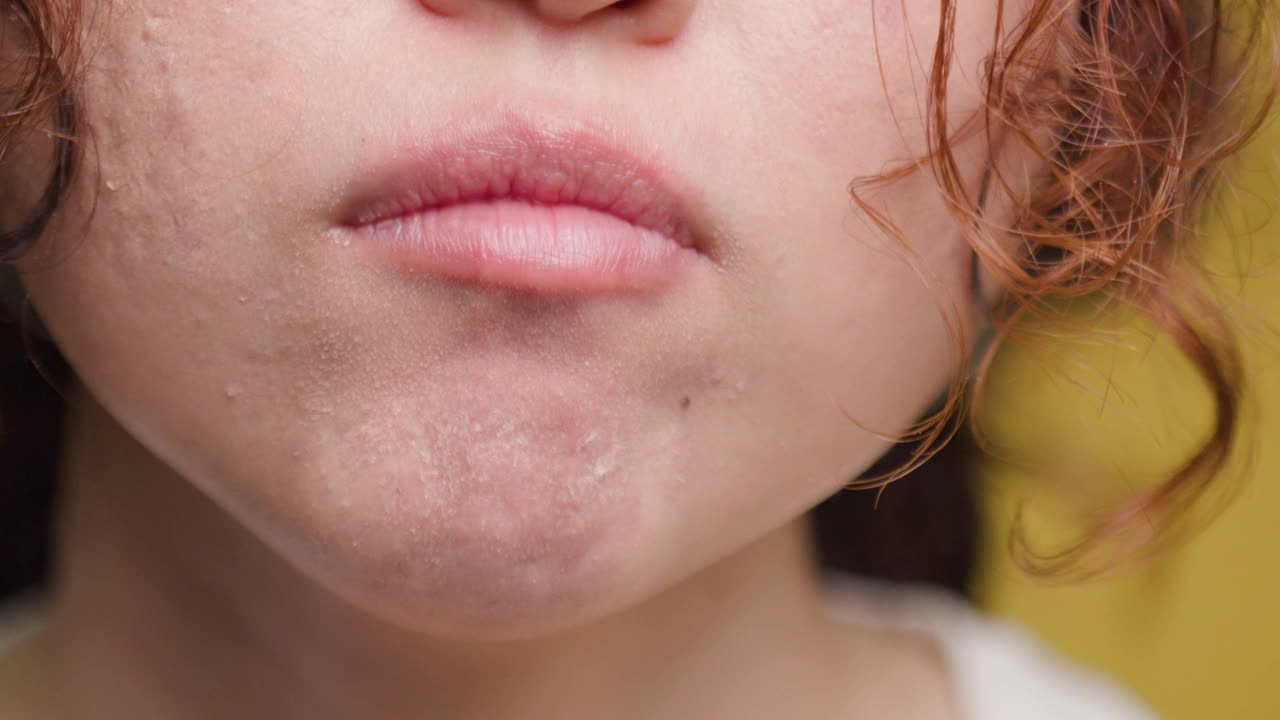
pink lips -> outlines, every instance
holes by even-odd
[[[370,180],[359,187],[345,213],[344,238],[395,270],[526,291],[573,294],[663,288],[706,258],[697,249],[677,196],[665,186],[661,173],[594,133],[579,128],[571,132],[546,131],[516,116],[506,116],[469,133],[446,135],[449,141],[402,152],[367,175]]]

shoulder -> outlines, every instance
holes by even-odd
[[[842,577],[829,580],[832,613],[851,621],[924,631],[934,637],[945,660],[963,720],[1000,720],[1031,717],[1047,720],[1087,718],[1091,720],[1153,720],[1158,717],[1124,689],[1101,674],[1069,662],[1048,650],[1033,634],[1017,625],[981,615],[960,599],[949,594],[927,589],[911,589]]]
[[[45,622],[47,610],[47,599],[43,594],[33,592],[10,599],[0,599],[0,657],[10,650],[26,635],[39,629]]]
[[[46,638],[47,618],[42,598],[30,596],[20,600],[0,604],[0,717],[13,719],[48,717],[48,712],[36,712],[48,691],[43,682],[46,677],[39,671],[48,663]]]

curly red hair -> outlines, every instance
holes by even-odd
[[[959,379],[941,410],[910,430],[907,439],[921,442],[910,462],[893,473],[862,481],[862,485],[882,487],[922,464],[958,431],[960,410],[974,403],[1000,342],[1027,335],[1031,327],[1063,328],[1062,302],[1087,297],[1133,311],[1167,336],[1197,372],[1212,396],[1213,418],[1209,435],[1165,480],[1126,499],[1086,530],[1077,544],[1055,553],[1040,553],[1030,546],[1019,515],[1009,541],[1022,567],[1033,574],[1072,578],[1097,573],[1125,557],[1153,555],[1184,534],[1190,509],[1222,475],[1239,433],[1244,377],[1240,352],[1223,307],[1214,302],[1187,256],[1200,237],[1206,206],[1221,179],[1225,162],[1254,137],[1268,116],[1277,90],[1277,33],[1268,5],[1250,0],[1236,4],[1231,24],[1218,0],[1081,0],[1034,0],[1017,28],[995,27],[993,50],[983,68],[984,102],[978,114],[953,128],[946,112],[956,0],[944,0],[931,73],[926,117],[928,150],[923,156],[879,176],[857,180],[850,188],[856,202],[881,230],[907,243],[890,219],[875,209],[868,194],[911,173],[931,173],[982,267],[1004,290],[1003,298],[987,311],[995,339],[971,365],[978,370]],[[977,189],[964,180],[956,148],[977,135],[989,149],[986,173]],[[1003,155],[1031,153],[1038,169],[1030,182],[1002,171]],[[1008,201],[1010,219],[997,221],[986,210],[997,194]],[[964,349],[962,310],[948,307],[947,321]],[[1151,530],[1135,542],[1131,529],[1138,523]]]

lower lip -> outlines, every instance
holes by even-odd
[[[574,205],[538,205],[514,201],[487,201],[448,206],[354,228],[360,245],[378,259],[401,271],[526,291],[574,294],[631,290],[659,289],[668,285],[700,260],[700,254],[660,232],[638,226],[610,214]]]

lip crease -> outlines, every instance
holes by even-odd
[[[396,270],[531,291],[578,293],[666,287],[694,265],[707,260],[680,196],[671,187],[668,174],[604,134],[582,124],[535,123],[526,115],[505,113],[436,135],[439,140],[389,152],[357,181],[340,215],[344,244],[355,244]]]

